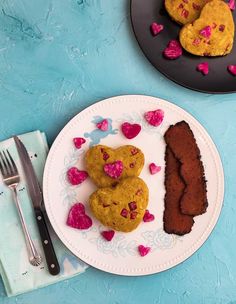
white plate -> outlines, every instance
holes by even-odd
[[[46,210],[52,225],[62,242],[78,257],[89,264],[104,271],[122,275],[145,275],[159,272],[170,268],[182,262],[192,255],[207,239],[216,223],[222,207],[224,190],[224,180],[222,164],[216,148],[210,137],[202,126],[190,115],[182,109],[164,100],[147,96],[120,96],[104,100],[89,107],[77,115],[65,126],[56,139],[49,153],[45,169],[43,187]],[[114,147],[127,144],[137,145],[145,154],[145,166],[140,176],[148,185],[150,192],[150,199],[148,208],[155,216],[155,221],[148,223],[143,223],[133,232],[126,234],[117,232],[111,243],[103,240],[99,232],[105,228],[96,220],[90,212],[88,204],[89,195],[96,189],[93,183],[88,179],[79,186],[70,186],[66,179],[66,172],[69,167],[75,165],[84,170],[84,154],[91,144],[98,144],[98,143]],[[164,158],[165,144],[162,136],[170,125],[182,120],[188,122],[195,136],[201,152],[206,174],[209,206],[205,214],[197,217],[191,233],[181,237],[167,234],[163,231],[164,185]],[[86,231],[80,231],[69,227],[65,224],[70,206],[77,201],[85,203],[87,212],[93,219],[93,227]],[[165,119],[160,127],[150,127],[143,118],[144,112],[159,108],[165,111]],[[120,124],[125,121],[141,123],[142,129],[140,134],[133,140],[126,139],[120,131]],[[109,118],[112,126],[107,132],[97,131],[94,123],[102,118]],[[79,136],[87,137],[87,143],[79,150],[74,148],[72,139]],[[150,246],[152,251],[145,257],[140,257],[136,249],[139,244]],[[148,166],[152,161],[162,166],[162,171],[155,175],[149,175]]]

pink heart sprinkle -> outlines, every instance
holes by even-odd
[[[132,124],[128,122],[124,122],[121,126],[122,133],[123,133],[126,138],[131,139],[135,137],[139,134],[141,130],[141,126],[138,124]]]
[[[197,71],[201,72],[203,75],[207,75],[209,72],[209,64],[206,62],[202,62],[204,63],[201,63],[197,65]]]
[[[209,38],[211,35],[211,27],[209,26],[207,26],[205,27],[199,31],[200,35],[201,35],[206,38]]]
[[[156,127],[160,125],[162,122],[164,118],[164,111],[160,109],[152,111],[145,112],[144,117],[149,124]]]
[[[69,181],[72,185],[76,185],[80,184],[86,180],[88,176],[88,173],[85,171],[81,171],[77,168],[75,167],[70,168],[67,172],[67,177]]]
[[[91,227],[92,225],[92,221],[90,217],[85,213],[85,208],[83,204],[81,203],[75,203],[71,208],[69,212],[66,224],[69,226],[73,228],[80,229],[87,229]]]
[[[145,256],[150,252],[151,248],[152,247],[146,247],[142,245],[139,245],[138,248],[138,250],[140,254],[142,257]]]
[[[102,131],[107,131],[108,129],[108,121],[109,120],[105,119],[101,121],[96,124],[96,127]]]
[[[168,58],[166,59],[171,59],[171,60],[179,58],[182,54],[182,48],[180,44],[177,40],[171,40],[168,44],[166,48],[163,53],[164,57]]]
[[[235,0],[229,0],[229,1],[228,5],[231,10],[234,11],[235,9]]]
[[[123,169],[123,162],[119,160],[112,163],[109,163],[104,165],[104,172],[109,176],[112,178],[116,179],[120,177],[122,173]]]
[[[230,73],[235,76],[236,76],[236,65],[229,65],[227,68]]]
[[[155,163],[151,163],[149,166],[149,170],[152,175],[153,175],[161,171],[161,166],[157,166]]]
[[[113,238],[115,234],[115,231],[111,230],[107,231],[105,231],[101,232],[101,234],[104,238],[105,239],[108,241],[111,241]]]
[[[146,222],[150,222],[155,220],[155,216],[148,211],[150,210],[146,210],[144,216],[143,217],[143,221]]]
[[[157,24],[156,22],[153,22],[151,25],[151,31],[153,36],[155,36],[159,34],[164,28],[165,27],[161,24]]]
[[[80,137],[75,137],[77,138],[73,138],[73,140],[74,144],[77,149],[80,149],[81,147],[86,141],[85,139]]]

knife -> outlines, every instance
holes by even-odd
[[[42,206],[43,206],[43,197],[41,189],[33,167],[30,158],[26,149],[24,145],[17,136],[14,136],[14,140],[17,148],[22,165],[26,181],[28,186],[27,188],[34,208],[35,216],[38,227],[45,256],[48,268],[51,275],[56,275],[60,273],[60,268],[53,246],[48,230],[45,219]]]

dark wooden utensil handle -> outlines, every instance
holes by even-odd
[[[46,260],[48,268],[50,274],[55,275],[59,274],[60,270],[60,267],[55,253],[51,239],[47,228],[45,218],[43,212],[39,209],[35,209],[35,214],[38,227],[43,247]]]

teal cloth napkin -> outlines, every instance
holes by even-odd
[[[76,257],[65,247],[54,233],[51,227],[49,227],[54,247],[61,269],[60,275],[54,276],[50,275],[47,269],[37,226],[35,222],[33,210],[31,202],[27,192],[27,186],[22,173],[23,171],[15,145],[14,140],[11,138],[0,143],[0,150],[4,149],[8,149],[16,163],[21,177],[21,181],[18,187],[18,191],[21,205],[31,236],[43,258],[42,264],[38,267],[31,266],[28,261],[28,256],[18,214],[13,199],[11,192],[3,183],[1,176],[0,179],[0,273],[8,296],[12,296],[45,286],[73,276],[83,272],[88,266]],[[45,134],[38,131],[33,132],[21,135],[19,137],[25,145],[30,157],[37,176],[40,183],[42,183],[43,171],[48,151],[48,148]]]

